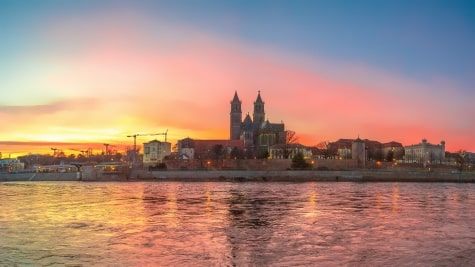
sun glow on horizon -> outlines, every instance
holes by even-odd
[[[341,138],[353,138],[360,134],[365,138],[383,141],[397,141],[407,144],[418,143],[423,137],[435,142],[446,139],[448,150],[475,149],[472,139],[475,133],[475,125],[466,122],[467,114],[475,114],[471,99],[475,98],[474,92],[462,93],[451,81],[441,82],[443,77],[423,82],[361,62],[306,55],[302,52],[280,49],[240,38],[234,38],[161,17],[157,18],[144,11],[137,10],[113,9],[106,12],[80,13],[52,16],[33,27],[30,41],[35,43],[34,47],[28,46],[22,55],[11,55],[7,58],[13,67],[6,69],[0,76],[1,99],[0,105],[0,148],[2,152],[16,152],[21,150],[46,151],[42,142],[73,143],[88,145],[109,143],[124,147],[132,145],[129,134],[159,132],[169,128],[169,140],[173,142],[186,137],[201,139],[226,139],[229,135],[229,102],[236,89],[243,100],[243,112],[252,112],[252,104],[258,90],[262,90],[268,118],[275,122],[283,120],[287,128],[296,132],[301,143],[312,145]],[[26,142],[22,146],[6,145],[6,141]]]

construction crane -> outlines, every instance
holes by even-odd
[[[167,141],[168,128],[165,132],[161,133],[144,134],[138,134],[128,135],[127,137],[131,138],[132,136],[134,139],[134,151],[137,151],[137,147],[136,142],[137,137],[142,136],[151,136],[164,135],[164,139],[166,143]]]
[[[86,149],[87,150],[82,150],[70,148],[69,150],[80,152],[81,154],[85,154],[87,157],[91,157],[90,156],[92,152],[90,148]]]
[[[110,145],[110,144],[105,143],[103,144],[105,147],[105,155],[108,155],[109,150],[108,149]]]
[[[165,142],[167,142],[167,140],[168,128],[165,132],[161,133],[142,134],[136,134],[126,136],[134,139],[133,151],[134,151],[133,158],[134,164],[136,160],[137,148],[137,142],[136,144],[137,137],[142,136],[152,136],[163,135],[164,137]]]
[[[62,151],[60,149],[52,147],[51,149],[53,152],[53,157],[57,156],[58,152],[58,151]]]

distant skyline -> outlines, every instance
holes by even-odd
[[[229,138],[229,103],[236,89],[243,102],[243,113],[250,112],[258,90],[262,93],[270,120],[284,120],[287,128],[296,132],[303,144],[314,145],[322,141],[361,137],[385,142],[398,141],[405,145],[417,143],[424,137],[434,144],[446,139],[449,152],[461,149],[475,151],[475,27],[475,3],[470,1],[229,1],[22,1],[0,0],[0,152],[46,152],[51,144],[80,147],[107,142],[124,146],[132,144],[127,134],[168,131],[172,142],[182,138]]]

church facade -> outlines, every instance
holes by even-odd
[[[284,123],[272,123],[266,119],[265,108],[265,104],[259,92],[254,104],[254,109],[252,119],[248,112],[243,121],[242,116],[242,103],[236,91],[231,102],[230,123],[230,140],[242,140],[246,149],[251,149],[256,152],[265,151],[269,151],[271,146],[281,144],[285,144],[286,135]]]

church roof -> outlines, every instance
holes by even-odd
[[[267,120],[262,124],[261,129],[261,130],[265,132],[265,131],[272,132],[280,132],[285,130],[285,127],[283,123],[270,123],[269,120]]]
[[[260,93],[260,91],[258,91],[258,95],[256,101],[254,102],[259,103],[263,103]]]
[[[240,102],[240,101],[236,90],[232,101],[233,102]]]
[[[243,130],[251,130],[253,129],[253,125],[252,120],[248,112],[243,122]]]

